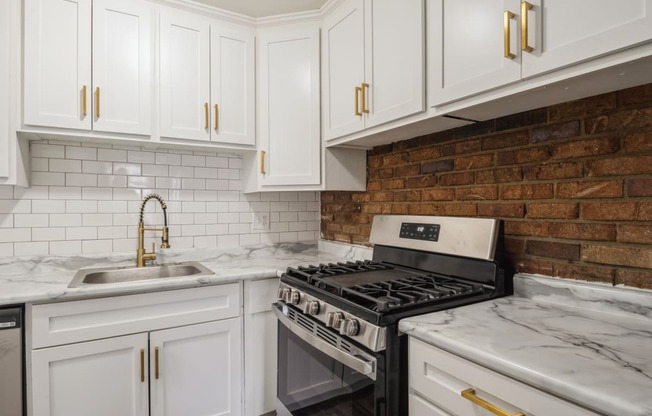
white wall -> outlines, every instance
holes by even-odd
[[[317,192],[283,192],[242,194],[242,160],[236,156],[174,150],[150,150],[134,147],[103,145],[85,145],[52,141],[31,142],[32,188],[0,186],[0,256],[45,255],[135,251],[139,208],[142,198],[152,191],[158,193],[167,201],[172,248],[183,248],[216,246],[224,248],[251,244],[318,240],[319,234],[319,205]],[[266,232],[251,232],[252,212],[270,212],[271,229]],[[155,201],[149,201],[145,225],[162,225],[162,215],[155,213]]]

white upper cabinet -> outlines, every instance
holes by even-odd
[[[90,95],[92,87],[91,82],[91,0],[26,0],[24,5],[25,9],[24,50],[24,122],[28,125],[90,130],[92,126]]]
[[[210,22],[205,17],[173,9],[163,8],[160,17],[160,102],[161,137],[210,141]]]
[[[326,139],[336,138],[363,130],[364,126],[360,105],[360,89],[364,79],[365,38],[364,27],[364,0],[352,0],[341,5],[331,14],[326,17],[323,24],[323,106],[323,114],[324,134]]]
[[[429,106],[436,106],[481,93],[535,76],[632,47],[652,39],[652,0],[634,0],[623,2],[604,0],[533,0],[529,2],[516,0],[430,0],[427,4],[429,59]]]
[[[93,130],[107,132],[115,132],[146,135],[150,133],[151,125],[150,110],[151,58],[150,35],[151,9],[149,3],[130,0],[93,0],[93,9]]]
[[[652,0],[632,0],[624,1],[596,0],[530,0],[532,8],[527,11],[529,46],[534,49],[529,53],[524,53],[522,74],[524,78],[563,67],[652,40]]]
[[[429,64],[429,105],[434,106],[478,93],[520,80],[521,74],[520,62],[521,58],[518,20],[519,0],[429,0],[427,4],[428,22],[428,46],[431,57]]]
[[[246,145],[255,145],[255,84],[254,35],[253,31],[249,32],[223,28],[217,25],[211,25],[211,98],[213,113],[212,134],[212,140],[227,143]]]
[[[216,23],[203,16],[166,8],[161,13],[160,39],[161,109],[161,138],[184,139],[250,146],[255,145],[255,72],[253,31],[238,30]]]
[[[25,0],[25,16],[24,123],[28,125],[129,134],[149,134],[151,126],[150,117],[150,90],[151,78],[150,35],[151,7],[149,2],[128,0]]]
[[[324,19],[323,27],[323,44],[324,138],[329,140],[420,112],[425,109],[424,98],[424,0],[411,0],[407,2],[398,2],[390,0],[352,0],[344,3]]]
[[[261,164],[262,186],[296,185],[320,185],[320,142],[319,69],[319,29],[310,27],[275,31],[263,34],[259,38],[260,68],[259,76],[260,142],[262,159]]]
[[[11,31],[10,33],[11,2],[4,1],[0,3],[0,178],[8,178],[10,173],[10,115],[11,111],[10,68],[12,64],[10,49]]]

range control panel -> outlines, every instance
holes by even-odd
[[[438,224],[407,223],[406,223],[401,223],[399,237],[402,238],[418,240],[432,241],[436,242],[439,238],[439,234],[441,226]]]

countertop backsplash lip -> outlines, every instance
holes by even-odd
[[[652,290],[621,288],[562,279],[523,274],[517,274],[514,279],[515,295],[467,306],[405,319],[399,325],[399,329],[408,335],[546,392],[597,412],[622,416],[640,416],[652,414],[652,362],[648,351],[652,351],[652,308]]]

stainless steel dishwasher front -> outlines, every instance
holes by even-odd
[[[0,308],[0,416],[24,416],[23,372],[23,327],[22,308],[18,307],[12,307],[10,308]]]

